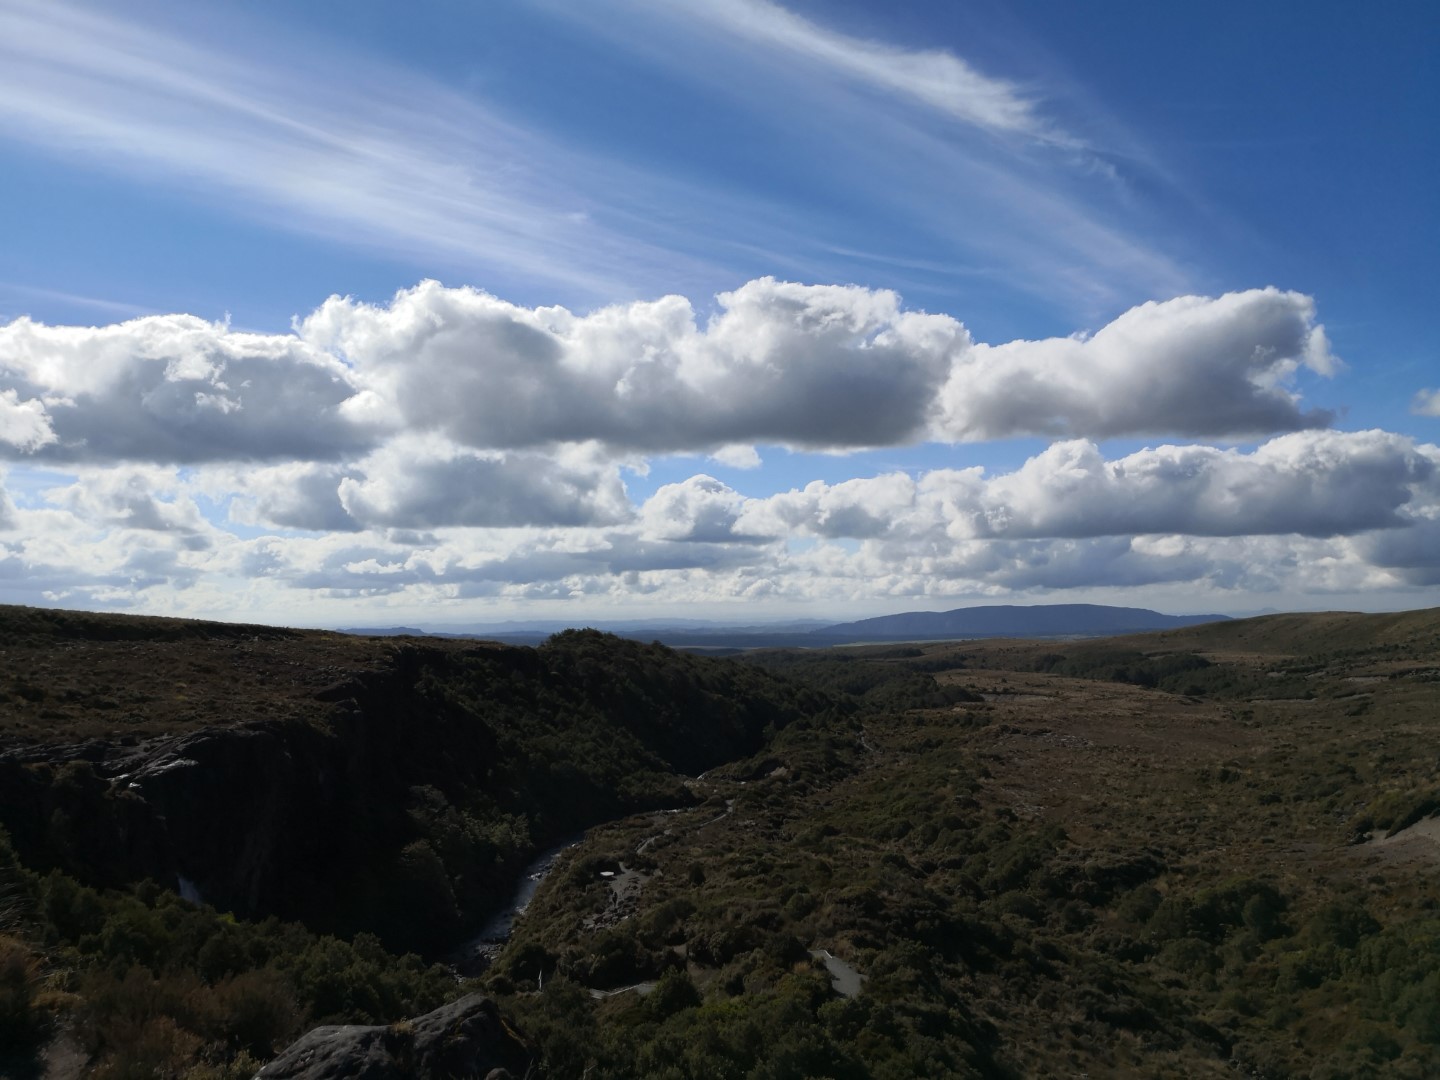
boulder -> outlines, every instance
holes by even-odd
[[[400,1026],[326,1025],[311,1030],[260,1071],[256,1078],[286,1078],[290,1080],[334,1080],[400,1080],[414,1074],[408,1069],[411,1040]]]
[[[445,1080],[461,1077],[525,1075],[533,1061],[529,1048],[502,1017],[494,1001],[474,993],[410,1021],[386,1026],[328,1025],[310,1031],[259,1072],[257,1080],[339,1080]]]

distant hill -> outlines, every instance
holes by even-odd
[[[699,620],[654,622],[597,620],[595,627],[632,640],[657,641],[679,649],[817,648],[850,643],[996,637],[1098,637],[1173,629],[1230,620],[1229,616],[1214,614],[1171,616],[1147,609],[1081,604],[1060,605],[996,605],[967,607],[944,612],[910,612],[830,625],[812,621],[736,626]],[[416,636],[490,639],[518,645],[538,645],[563,625],[514,623],[443,631],[403,627],[381,628],[347,628],[341,632],[364,636]]]
[[[1216,614],[1173,616],[1146,609],[1083,604],[1060,605],[999,605],[966,607],[943,612],[911,612],[844,623],[813,632],[810,636],[818,641],[887,641],[999,636],[1028,637],[1097,636],[1170,629],[1229,620],[1228,616]]]
[[[1360,647],[1370,650],[1393,649],[1399,652],[1440,655],[1440,607],[1388,613],[1341,612],[1337,611],[1271,614],[1194,627],[1175,634],[1167,634],[1163,643],[1152,639],[1140,647],[1160,651],[1190,650],[1203,652],[1272,655],[1316,655],[1352,651]]]

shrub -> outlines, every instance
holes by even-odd
[[[29,1047],[37,1041],[44,1027],[45,1015],[36,1007],[35,998],[41,979],[40,960],[21,941],[8,934],[0,934],[0,1046],[15,1047]]]
[[[698,1006],[701,1001],[700,995],[689,975],[682,969],[677,968],[664,972],[645,1001],[645,1011],[656,1020],[663,1020],[681,1011]]]

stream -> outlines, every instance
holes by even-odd
[[[565,851],[583,842],[586,833],[579,833],[541,852],[521,871],[509,903],[483,925],[479,932],[454,949],[444,961],[461,976],[473,976],[482,973],[502,950],[512,934],[516,920],[523,915],[542,883],[552,870],[559,856]],[[638,845],[635,852],[640,853],[668,830],[664,830],[648,837]],[[678,814],[694,808],[688,807],[656,812],[656,824],[663,820],[665,815]],[[729,805],[720,818],[731,811]]]
[[[578,834],[540,853],[523,870],[518,878],[515,890],[508,904],[485,924],[478,933],[455,949],[447,958],[447,962],[459,975],[472,976],[481,973],[498,954],[510,937],[517,918],[524,914],[540,885],[552,870],[560,853],[582,842],[583,834]]]
[[[525,912],[540,886],[553,869],[560,855],[583,841],[586,834],[580,833],[541,852],[521,871],[509,903],[486,922],[479,932],[454,949],[445,960],[459,977],[472,977],[483,973],[496,958],[509,940],[516,922]],[[601,875],[609,879],[615,907],[621,909],[618,915],[612,911],[611,918],[625,919],[624,906],[627,895],[641,884],[648,875],[628,868],[621,862],[619,871]],[[811,954],[818,958],[822,955],[838,992],[851,997],[858,989],[860,976],[843,961],[820,949]],[[700,806],[653,811],[650,822],[659,830],[643,838],[633,849],[638,856],[672,829],[664,824],[670,816],[693,812]],[[611,990],[591,990],[592,996],[601,997],[632,990],[643,995],[653,988],[653,982],[647,982]],[[702,829],[733,814],[735,801],[732,797],[718,815],[698,824],[696,828]]]

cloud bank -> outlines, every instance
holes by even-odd
[[[97,328],[49,327],[22,318],[0,328],[0,443],[13,457],[56,462],[144,461],[190,463],[254,460],[330,461],[371,451],[403,433],[433,434],[472,450],[514,451],[593,442],[610,454],[710,452],[759,443],[816,451],[1039,436],[1091,438],[1172,433],[1197,437],[1235,437],[1327,426],[1332,415],[1303,409],[1288,383],[1300,367],[1328,375],[1336,367],[1309,297],[1270,289],[1141,305],[1089,336],[981,345],[954,316],[905,310],[896,293],[850,286],[803,285],[761,278],[716,298],[717,311],[702,323],[690,301],[679,295],[576,314],[562,307],[523,308],[480,291],[425,282],[381,306],[333,296],[287,334],[248,334],[186,315],[148,317]]]
[[[309,348],[292,335],[245,334],[190,316],[153,316],[97,328],[44,326],[21,317],[0,329],[0,445],[34,459],[67,462],[145,461],[185,463],[269,458],[330,459],[372,444],[375,428],[355,413],[362,406],[348,368],[334,356]]]
[[[379,306],[334,296],[284,334],[252,334],[180,314],[90,328],[50,327],[23,318],[0,328],[0,449],[12,472],[0,494],[0,577],[9,598],[213,610],[285,611],[288,595],[319,611],[359,602],[400,608],[583,599],[592,602],[846,604],[1068,590],[1183,588],[1218,595],[1416,590],[1440,583],[1435,528],[1440,519],[1440,449],[1393,432],[1331,430],[1332,414],[1304,407],[1294,377],[1338,370],[1309,297],[1270,289],[1141,304],[1093,333],[1037,341],[979,344],[955,316],[907,310],[894,292],[757,279],[718,297],[707,315],[679,295],[579,314],[560,307],[524,308],[479,291],[424,283]],[[967,442],[1038,435],[1054,440],[1008,471],[946,465],[768,490],[756,445],[832,453],[929,444],[929,454],[963,458]],[[749,493],[702,472],[636,496],[630,488],[652,460],[700,454],[745,472]],[[1163,433],[1173,440],[1109,455],[1101,440]],[[1254,446],[1176,443],[1174,436],[1223,440],[1260,434]]]
[[[732,524],[741,533],[776,537],[796,531],[827,538],[887,539],[934,544],[982,539],[1029,539],[1178,534],[1193,536],[1295,535],[1326,537],[1405,527],[1411,502],[1432,503],[1440,494],[1440,457],[1433,448],[1381,430],[1355,433],[1309,432],[1276,438],[1247,453],[1204,446],[1161,446],[1107,461],[1095,444],[1085,441],[1058,442],[1009,473],[987,478],[981,468],[934,470],[915,478],[899,473],[829,485],[821,482],[746,504],[735,512]],[[710,489],[707,495],[713,504],[733,494]]]

